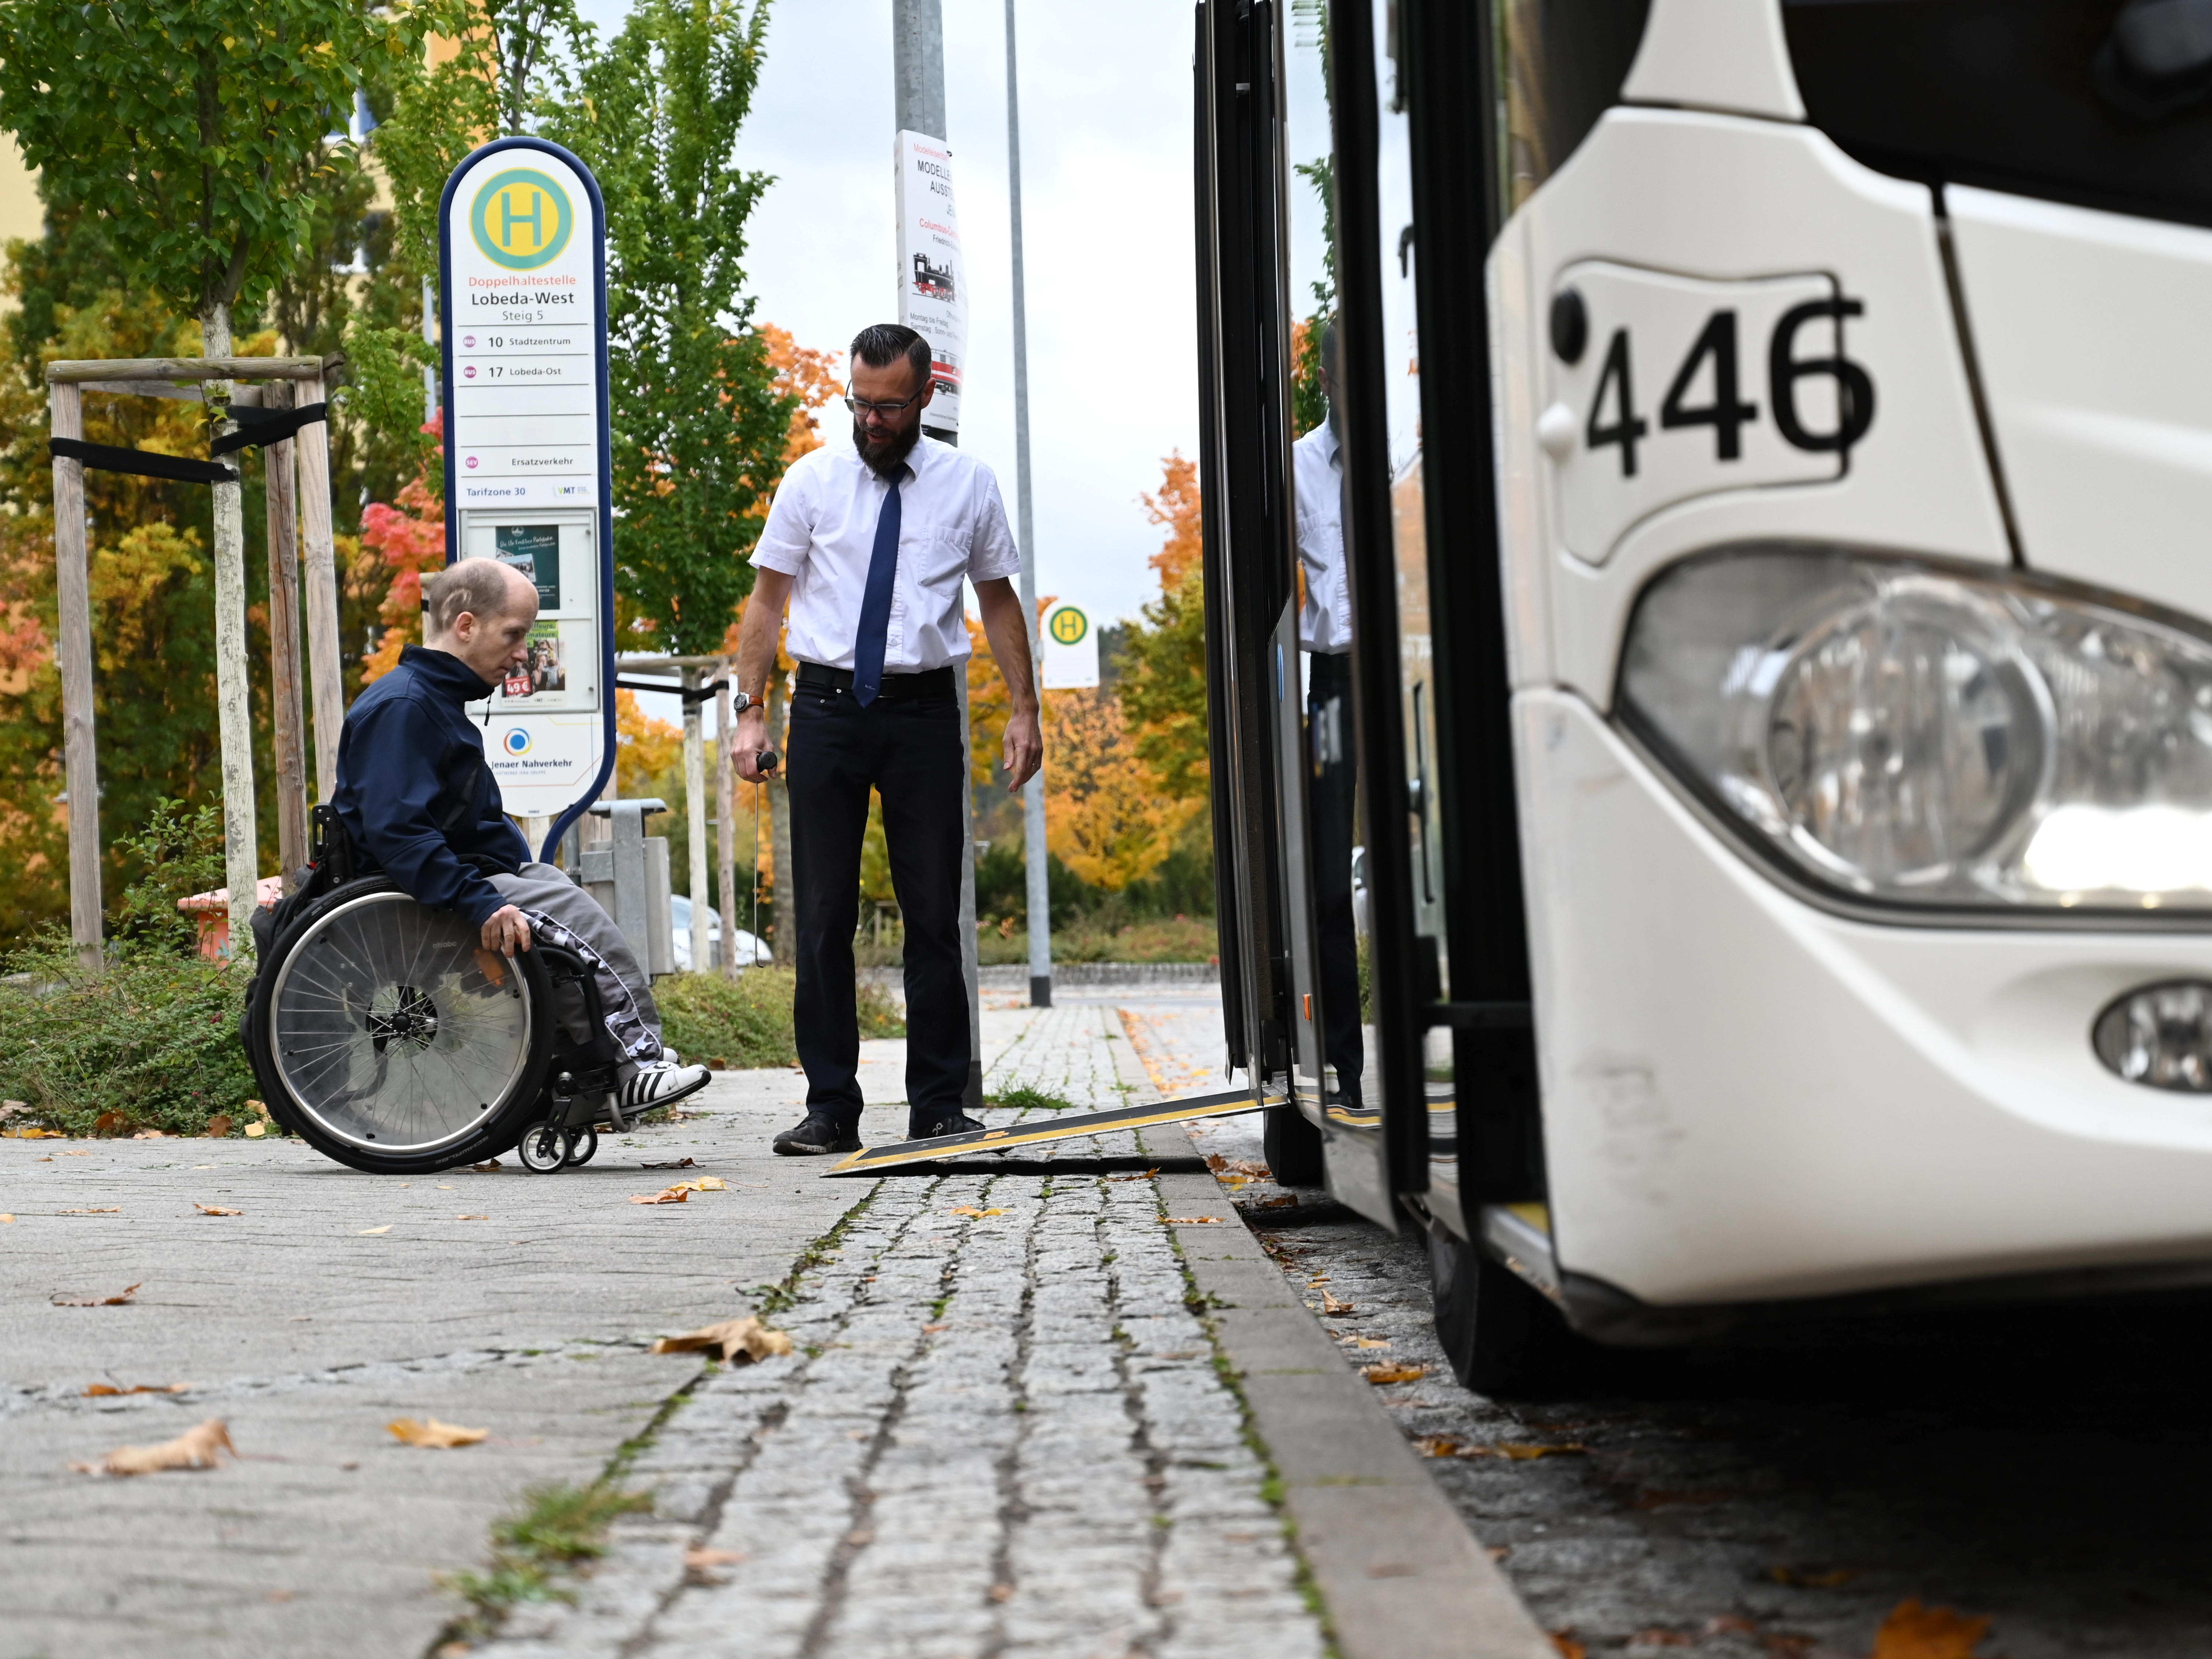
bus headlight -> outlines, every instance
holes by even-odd
[[[1911,905],[2212,907],[2212,639],[2189,624],[2007,571],[1964,571],[1834,549],[1760,546],[1706,556],[1672,568],[1646,590],[1632,623],[1622,671],[1620,708],[1655,748],[1756,839],[1811,878],[1877,901]]]

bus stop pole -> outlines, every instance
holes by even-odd
[[[1037,630],[1036,578],[1030,440],[1024,236],[1015,0],[1006,0],[1006,83],[1012,287],[1012,290],[1017,488],[1021,596],[1025,625],[1030,631],[1033,668],[1041,659]],[[1030,1004],[1040,1009],[1052,1005],[1052,967],[1044,775],[1041,767],[1024,787],[1024,852]]]

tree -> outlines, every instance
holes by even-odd
[[[1195,465],[1177,453],[1165,458],[1160,492],[1142,497],[1150,519],[1167,532],[1161,550],[1150,560],[1161,579],[1161,595],[1142,607],[1142,621],[1128,624],[1122,644],[1118,690],[1138,757],[1159,776],[1160,785],[1176,800],[1204,802],[1210,789],[1209,726],[1207,718],[1201,505]]]
[[[358,0],[109,0],[78,6],[11,0],[0,6],[0,125],[13,131],[50,206],[100,218],[116,258],[131,279],[200,321],[204,350],[212,357],[233,355],[233,307],[266,292],[309,238],[315,198],[303,184],[325,167],[325,139],[351,110],[361,64],[381,54],[404,56],[421,38],[417,13],[406,5],[374,9]],[[234,940],[244,949],[258,875],[245,617],[244,524],[239,485],[211,485],[219,722],[222,745],[227,862]],[[210,416],[219,429],[227,415],[228,383],[207,386]]]
[[[1137,752],[1120,707],[1109,691],[1093,690],[1046,693],[1046,746],[1052,758],[1046,790],[1048,849],[1081,879],[1109,892],[1118,891],[1148,875],[1169,856],[1178,832],[1200,803],[1174,799]]]
[[[616,504],[622,526],[615,548],[621,624],[635,644],[685,654],[716,649],[754,574],[744,556],[760,533],[761,512],[781,472],[795,401],[779,389],[765,339],[750,325],[752,301],[741,296],[745,222],[771,178],[735,167],[732,155],[761,71],[769,8],[760,0],[747,12],[738,0],[641,0],[614,42],[580,71],[579,97],[546,112],[541,131],[572,149],[594,170],[609,205],[608,319]]]

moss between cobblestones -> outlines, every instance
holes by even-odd
[[[841,1246],[853,1225],[871,1206],[883,1188],[880,1182],[847,1211],[831,1230],[805,1247],[782,1282],[754,1285],[750,1292],[757,1300],[755,1313],[763,1319],[786,1310],[796,1304],[799,1285],[807,1271],[823,1264]]]

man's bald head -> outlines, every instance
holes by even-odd
[[[464,612],[474,616],[481,623],[501,619],[526,609],[535,614],[537,597],[536,584],[519,569],[495,559],[477,558],[460,561],[423,582],[422,589],[424,635],[427,641],[451,635]]]

